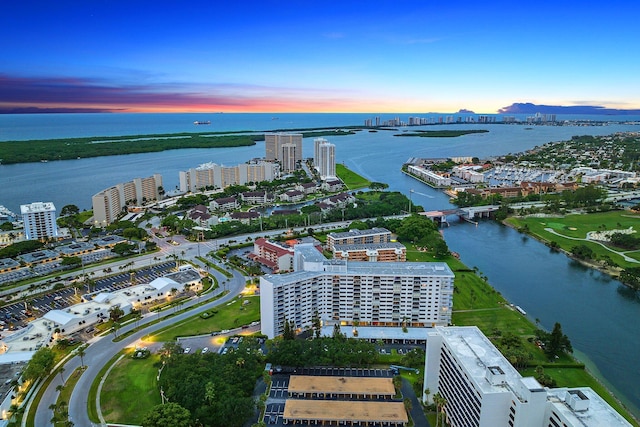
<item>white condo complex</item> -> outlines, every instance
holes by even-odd
[[[261,321],[262,333],[271,338],[282,334],[285,320],[294,323],[297,330],[311,329],[313,315],[317,313],[323,324],[352,324],[356,321],[362,326],[406,326],[420,327],[450,324],[451,317],[454,274],[445,263],[429,262],[399,262],[377,263],[336,260],[328,260],[311,244],[297,244],[294,250],[294,272],[287,274],[267,275],[260,278],[261,304]]]
[[[445,399],[444,412],[448,425],[455,427],[608,427],[632,426],[589,387],[561,388],[545,388],[533,377],[522,377],[519,373],[476,326],[464,327],[437,327],[427,335],[424,386],[426,402],[432,403],[434,394],[438,393]]]

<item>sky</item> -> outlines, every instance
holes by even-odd
[[[623,109],[640,109],[639,2],[614,0],[606,2],[566,1],[416,1],[302,0],[294,1],[252,0],[158,1],[134,0],[25,0],[3,2],[0,25],[0,112],[21,109],[134,112],[454,112],[463,109],[489,114],[518,101],[550,105],[592,105]]]

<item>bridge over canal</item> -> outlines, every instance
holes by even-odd
[[[429,218],[441,224],[448,224],[446,216],[455,215],[464,220],[475,223],[474,219],[477,218],[489,217],[493,212],[497,211],[500,207],[499,205],[488,205],[486,206],[479,206],[458,208],[443,210],[437,210],[425,212],[421,212],[420,214]]]

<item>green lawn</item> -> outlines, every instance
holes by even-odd
[[[56,405],[59,407],[67,407],[70,400],[71,394],[76,384],[83,372],[82,368],[78,368],[71,373],[65,376],[65,380],[64,387],[60,391],[57,399],[56,400]],[[56,427],[63,427],[66,425],[64,420],[60,420],[53,425]],[[60,416],[61,419],[64,418]]]
[[[108,422],[140,425],[144,416],[155,406],[161,403],[161,398],[157,386],[158,367],[153,365],[158,364],[161,356],[154,354],[146,359],[133,359],[129,355],[120,360],[111,371],[104,383],[100,397],[101,407],[104,418]]]
[[[350,170],[343,165],[338,163],[336,165],[336,173],[339,178],[343,181],[348,190],[351,190],[368,187],[371,183],[370,181]]]
[[[189,320],[172,326],[158,333],[145,337],[146,340],[163,342],[168,341],[173,341],[178,337],[205,334],[226,329],[231,329],[260,320],[260,306],[259,297],[255,296],[243,296],[234,299],[232,303],[217,307],[217,313],[205,319],[199,315],[191,317]],[[242,305],[245,300],[250,303]]]
[[[571,239],[575,238],[584,239],[589,231],[617,230],[626,229],[632,227],[636,230],[640,230],[640,215],[634,215],[627,211],[613,211],[609,212],[585,214],[576,214],[559,217],[540,218],[536,217],[519,218],[513,217],[507,219],[507,223],[523,231],[544,242],[556,241],[559,247],[566,251],[570,251],[575,246],[585,244],[594,251],[596,259],[601,259],[606,256],[611,259],[614,263],[622,268],[635,267],[640,267],[640,263],[635,263],[627,261],[621,256],[604,248],[599,244],[591,242]],[[631,252],[626,254],[635,259],[640,260],[640,252]],[[551,229],[562,236],[549,232],[546,228]],[[620,249],[612,248],[616,251],[624,251]]]

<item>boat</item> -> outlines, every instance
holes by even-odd
[[[208,120],[206,121],[194,121],[194,125],[210,125],[211,123],[212,122]]]

